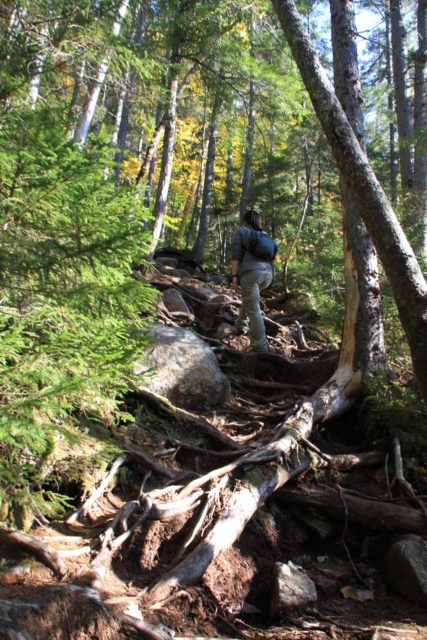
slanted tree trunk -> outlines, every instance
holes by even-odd
[[[245,156],[242,183],[242,191],[240,203],[240,222],[243,222],[243,217],[248,207],[249,196],[250,192],[252,175],[253,147],[254,142],[255,120],[256,115],[255,106],[256,90],[254,81],[251,78],[249,89],[248,121],[246,141]]]
[[[366,373],[377,373],[385,368],[386,364],[377,258],[376,251],[368,231],[361,217],[356,203],[343,179],[340,184],[343,206],[343,217],[346,293],[344,326],[339,367],[349,367],[362,381]],[[336,93],[352,127],[362,150],[366,153],[364,137],[364,128],[360,79],[356,44],[355,40],[356,28],[352,0],[330,0],[334,79]]]
[[[427,400],[427,286],[422,271],[390,205],[356,137],[310,42],[293,0],[271,0],[275,9],[304,82],[344,180],[373,239],[391,285],[401,321],[410,347],[415,374],[422,394]]]
[[[414,189],[415,209],[417,213],[417,230],[415,246],[421,256],[427,259],[427,153],[425,141],[427,126],[427,9],[427,0],[418,0],[417,23],[418,48],[414,56],[414,137],[415,141],[414,160]]]
[[[112,48],[109,48],[106,53],[98,68],[95,79],[90,89],[83,113],[74,135],[74,141],[81,146],[85,144],[88,136],[100,94],[104,84],[109,67],[112,52]],[[117,37],[120,33],[122,22],[126,14],[129,4],[129,0],[122,0],[117,13],[117,16],[112,28],[112,34]]]
[[[393,72],[395,92],[395,101],[399,142],[400,173],[402,188],[403,190],[412,189],[414,180],[412,160],[411,141],[413,129],[412,127],[410,106],[407,91],[407,71],[406,36],[403,21],[401,0],[390,0],[391,37],[392,47],[392,52]]]
[[[214,100],[212,109],[209,136],[206,167],[203,192],[202,204],[198,231],[193,251],[194,258],[198,263],[202,263],[208,235],[211,204],[212,188],[214,177],[214,168],[215,162],[216,146],[218,135],[218,117],[221,101],[219,94],[217,94]]]
[[[396,154],[396,125],[394,119],[390,118],[389,129],[389,162],[391,203],[395,204],[398,200],[398,168]],[[395,106],[392,70],[392,59],[390,29],[390,13],[386,9],[385,17],[386,57],[386,77],[389,88],[388,97],[387,96],[389,115],[395,113]]]

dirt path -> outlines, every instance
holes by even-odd
[[[289,314],[276,296],[268,291],[263,302],[271,353],[255,355],[247,353],[248,337],[228,335],[223,341],[214,336],[221,322],[233,322],[240,302],[232,290],[217,282],[189,280],[174,267],[163,266],[152,274],[153,283],[162,291],[171,287],[181,292],[190,309],[192,317],[172,312],[162,303],[157,311],[161,322],[191,327],[208,341],[232,387],[231,399],[213,411],[183,411],[153,394],[136,391],[127,397],[125,409],[135,415],[135,423],[119,433],[124,452],[89,502],[66,521],[38,527],[30,534],[49,556],[49,568],[36,545],[13,544],[6,534],[3,555],[9,558],[0,577],[0,639],[105,639],[128,638],[215,637],[262,639],[360,639],[385,640],[427,638],[427,610],[401,598],[385,586],[382,563],[385,550],[397,534],[394,528],[369,528],[346,517],[301,505],[296,498],[279,492],[258,507],[234,543],[211,560],[199,581],[170,588],[165,598],[152,597],[157,585],[204,542],[252,474],[258,483],[260,474],[273,475],[278,467],[276,458],[267,455],[272,442],[281,441],[283,424],[332,373],[337,361],[337,350],[320,329]],[[306,450],[296,449],[287,471],[299,476],[292,486],[332,488],[382,502],[388,498],[389,487],[383,463],[345,471],[332,464],[330,457],[356,450],[360,444],[350,414],[343,422],[321,427]],[[271,614],[272,570],[274,563],[291,561],[303,568],[317,586],[318,601],[310,606]],[[205,290],[226,296],[221,303],[212,303]],[[261,463],[247,456],[256,454],[264,456]],[[304,468],[304,458],[314,456]]]

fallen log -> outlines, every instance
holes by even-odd
[[[351,522],[361,524],[369,528],[382,530],[411,532],[421,534],[427,534],[427,518],[421,512],[416,509],[377,500],[358,497],[343,491],[338,491],[329,487],[304,487],[303,489],[295,488],[281,490],[275,498],[282,504],[296,503],[322,510],[339,519],[347,519]]]

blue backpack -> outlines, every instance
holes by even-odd
[[[251,237],[248,244],[247,250],[254,256],[262,261],[273,262],[277,252],[277,246],[273,239],[265,232],[253,230],[251,233]]]

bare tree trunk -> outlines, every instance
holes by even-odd
[[[136,183],[139,184],[144,181],[148,174],[150,169],[151,163],[156,154],[159,142],[165,130],[165,117],[159,119],[158,120],[156,116],[156,128],[152,138],[149,144],[147,145],[143,162],[139,171],[136,179]]]
[[[180,225],[177,234],[177,242],[180,243],[184,237],[189,221],[191,212],[193,211],[196,196],[198,183],[194,182],[191,186],[186,200]]]
[[[418,49],[414,57],[414,136],[415,140],[414,163],[414,185],[415,207],[418,219],[417,223],[418,231],[416,239],[416,247],[423,258],[427,259],[427,154],[425,142],[425,135],[427,128],[427,14],[427,0],[418,0],[417,23]]]
[[[74,141],[81,146],[85,144],[87,139],[101,90],[103,86],[109,67],[112,50],[110,47],[107,51],[97,70],[96,77],[91,87],[83,113],[74,135]],[[122,0],[118,11],[117,16],[112,28],[113,35],[117,37],[119,35],[122,23],[127,11],[130,0]]]
[[[198,232],[193,250],[194,259],[198,262],[202,264],[208,235],[211,204],[212,187],[214,178],[214,171],[216,148],[216,144],[218,136],[218,126],[217,122],[221,102],[221,98],[218,94],[214,100],[212,109],[211,118],[205,175],[203,191],[203,195],[199,226]]]
[[[159,241],[163,225],[164,217],[166,212],[173,165],[174,152],[176,132],[176,117],[177,103],[178,81],[178,71],[175,60],[171,66],[168,87],[168,105],[167,114],[165,118],[165,126],[162,156],[162,160],[153,213],[154,220],[153,229],[153,238],[149,256],[152,257]]]
[[[224,197],[225,208],[228,212],[231,207],[233,198],[234,175],[233,158],[233,147],[232,140],[228,141],[227,156],[226,174],[225,187],[225,199]]]
[[[391,35],[392,47],[393,74],[394,78],[397,124],[399,139],[400,174],[401,176],[402,190],[412,189],[414,178],[413,173],[411,143],[412,129],[410,104],[407,93],[407,70],[406,37],[402,14],[401,0],[390,0]]]
[[[427,286],[422,271],[390,205],[354,133],[336,96],[317,55],[309,40],[293,0],[271,0],[275,9],[315,109],[344,180],[371,234],[391,285],[401,321],[410,347],[415,374],[422,394],[427,400]]]
[[[30,65],[29,91],[28,96],[28,102],[33,110],[34,109],[38,100],[40,88],[43,67],[47,56],[48,38],[49,33],[48,22],[42,26],[41,31],[37,37],[37,42],[38,50],[34,60]]]
[[[119,180],[122,161],[123,163],[124,153],[129,125],[130,100],[134,92],[138,75],[136,70],[132,69],[130,75],[126,74],[121,92],[120,93],[116,115],[116,126],[112,142],[118,149],[115,155],[115,166],[114,171],[116,183]],[[143,39],[145,30],[145,7],[141,3],[134,19],[134,27],[131,34],[130,40],[135,45],[140,45]]]
[[[192,244],[192,240],[198,227],[198,221],[200,212],[202,197],[204,181],[206,162],[209,139],[207,135],[207,100],[205,95],[203,122],[201,146],[200,168],[193,211],[192,217],[187,231],[186,240],[186,250]]]
[[[376,373],[385,369],[386,364],[377,258],[374,245],[366,227],[361,218],[358,207],[343,179],[340,184],[343,203],[343,216],[346,292],[344,325],[339,366],[348,367],[363,380],[366,373]],[[356,43],[355,39],[356,29],[352,0],[330,0],[334,76],[336,93],[352,127],[362,150],[366,153],[364,137],[364,125],[361,107],[362,102]]]
[[[75,132],[78,116],[78,104],[86,68],[86,60],[87,59],[83,58],[79,71],[75,74],[74,79],[74,83],[73,92],[69,109],[69,113],[68,117],[69,125],[67,135],[67,139],[71,140],[74,138]]]
[[[251,186],[252,172],[253,147],[254,141],[255,119],[255,101],[256,93],[254,80],[250,80],[249,94],[248,121],[245,156],[242,184],[242,191],[240,203],[240,220],[242,223],[244,214],[248,207],[249,195]]]
[[[394,120],[390,120],[389,129],[389,155],[391,203],[395,204],[398,200],[398,168],[396,154],[396,125]],[[385,14],[386,34],[386,76],[389,88],[388,97],[388,108],[390,115],[395,113],[394,86],[392,72],[392,60],[390,30],[390,14],[387,9]]]

